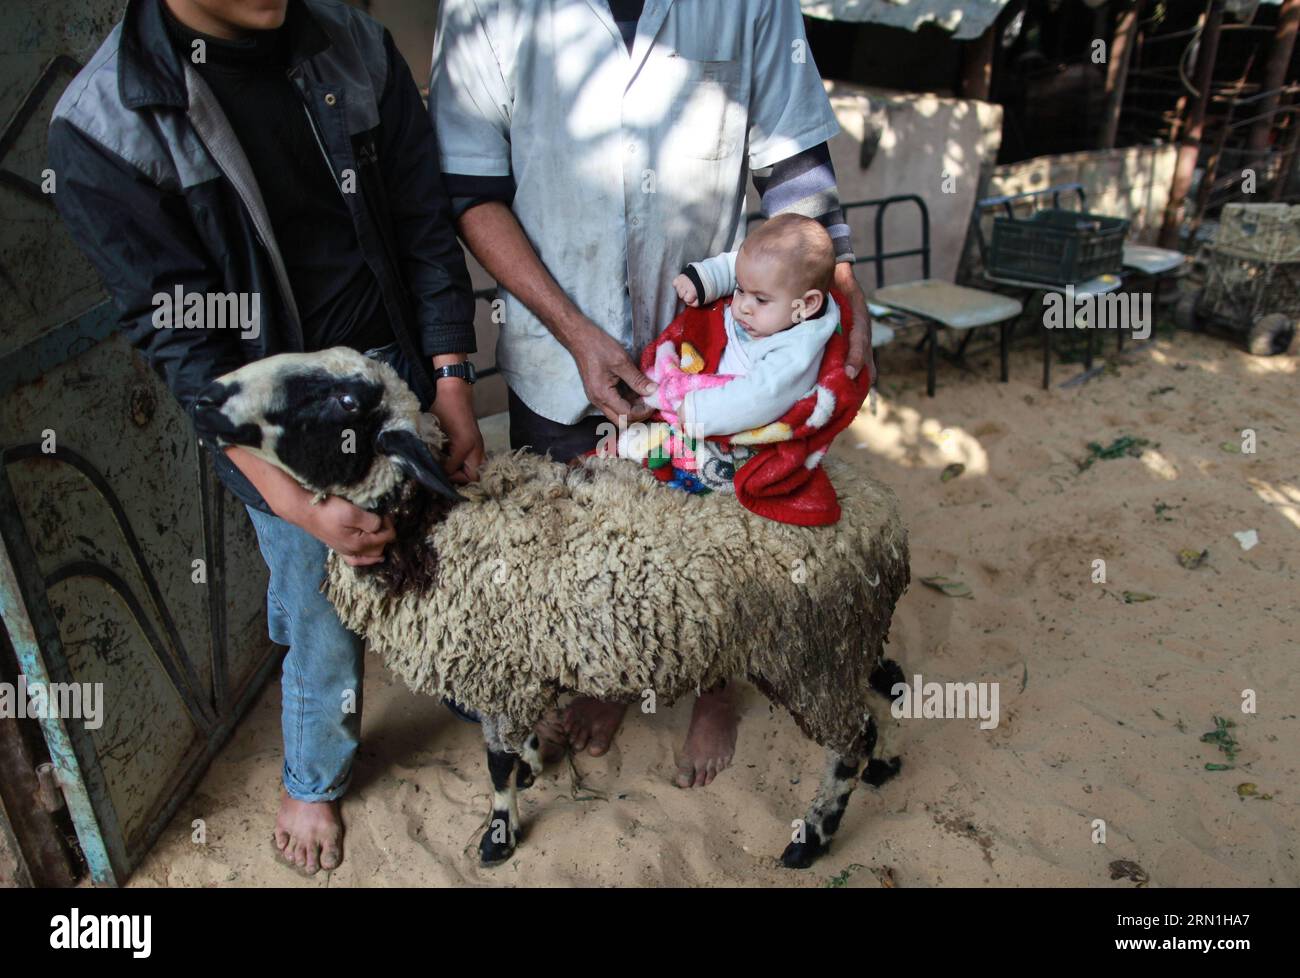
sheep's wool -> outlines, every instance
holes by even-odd
[[[843,507],[842,519],[831,527],[807,528],[772,522],[745,511],[731,495],[692,495],[666,488],[636,463],[615,459],[589,459],[572,468],[525,452],[492,457],[444,521],[432,525],[427,541],[408,542],[437,552],[437,587],[387,594],[374,578],[331,555],[326,590],[345,624],[360,633],[414,691],[447,697],[501,721],[502,740],[515,747],[565,689],[604,699],[668,705],[680,695],[709,688],[722,678],[746,677],[791,712],[808,737],[846,755],[861,751],[869,675],[882,653],[894,607],[908,583],[908,544],[893,491],[830,458],[825,461]]]

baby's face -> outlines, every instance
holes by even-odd
[[[731,304],[732,315],[738,326],[752,337],[769,336],[787,329],[792,325],[816,314],[819,293],[815,290],[805,290],[799,287],[800,283],[790,281],[791,275],[775,260],[766,256],[750,257],[743,248],[737,257],[736,270],[736,287]]]

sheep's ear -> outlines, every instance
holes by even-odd
[[[427,446],[420,438],[410,431],[389,429],[381,433],[375,443],[379,452],[393,459],[406,474],[414,478],[424,487],[449,499],[460,501],[464,499],[449,480]]]

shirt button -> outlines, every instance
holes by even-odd
[[[331,106],[335,105],[337,100],[335,95],[332,93],[328,93],[324,96],[324,100],[327,105]]]
[[[633,142],[629,142],[626,146],[626,149],[629,155],[634,155],[637,151],[637,144]]]
[[[639,226],[639,219],[635,216],[631,218],[630,223],[633,227]]]

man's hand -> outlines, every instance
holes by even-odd
[[[871,344],[871,321],[866,299],[854,276],[852,263],[845,261],[836,264],[834,279],[835,288],[848,299],[853,317],[853,326],[848,337],[849,347],[845,370],[850,379],[855,379],[864,367],[869,371],[870,381],[868,388],[875,385],[877,378]]]
[[[619,393],[618,386],[620,380],[641,397],[654,393],[656,385],[639,370],[619,343],[590,321],[568,346],[569,351],[574,357],[583,382],[585,392],[592,404],[601,410],[610,421],[618,423],[621,416],[629,421],[646,420],[654,411],[638,398],[635,404],[630,403]]]
[[[477,480],[485,457],[485,444],[474,413],[471,385],[459,378],[445,377],[438,380],[436,397],[432,405],[432,411],[449,440],[448,455],[443,466],[453,484],[465,484]],[[434,358],[435,366],[443,366],[442,357]],[[460,361],[448,357],[448,363]]]
[[[638,399],[653,392],[654,384],[646,378],[618,344],[578,309],[542,263],[509,206],[499,201],[484,201],[464,211],[456,225],[473,255],[494,278],[529,309],[575,359],[588,399],[616,424],[621,415],[630,421],[648,419],[653,411]],[[639,396],[634,407],[618,391],[620,381]]]
[[[391,520],[359,508],[341,497],[328,496],[322,503],[303,507],[292,521],[339,554],[347,564],[356,567],[384,562],[383,550],[396,536]]]

